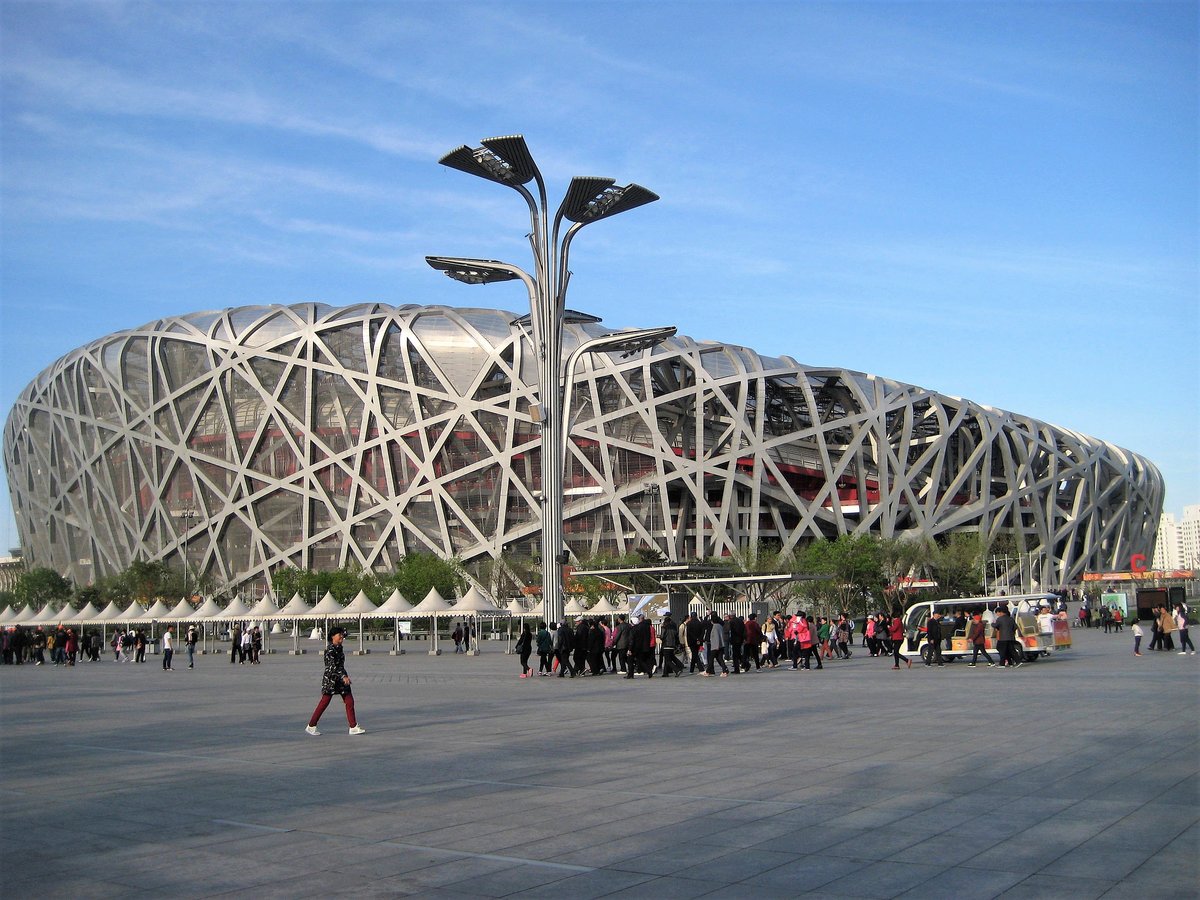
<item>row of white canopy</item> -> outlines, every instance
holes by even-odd
[[[396,590],[378,607],[361,591],[344,607],[329,592],[314,606],[296,594],[281,608],[269,594],[250,606],[237,597],[222,609],[211,597],[196,609],[185,598],[172,608],[160,599],[147,609],[135,602],[123,611],[114,600],[100,611],[90,601],[82,610],[75,610],[68,606],[55,610],[50,603],[37,612],[9,607],[0,612],[0,626],[18,625],[95,624],[130,624],[148,622],[202,622],[228,620],[280,620],[378,618],[412,619],[431,616],[544,617],[544,603],[540,601],[531,609],[526,609],[515,599],[503,607],[497,606],[474,586],[457,602],[447,601],[434,587],[415,607]],[[614,615],[628,610],[628,603],[614,604],[605,598],[588,610],[575,598],[568,602],[565,611],[566,616],[591,615]]]

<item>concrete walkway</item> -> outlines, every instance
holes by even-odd
[[[321,657],[272,655],[253,668],[208,655],[169,674],[159,664],[84,663],[72,668],[0,667],[0,887],[3,897],[208,897],[252,891],[256,897],[356,896],[749,898],[754,897],[1196,897],[1200,874],[1200,656],[1132,655],[1132,637],[1082,630],[1072,652],[1013,671],[950,666],[896,671],[863,651],[820,672],[767,671],[723,679],[518,678],[518,662],[488,643],[480,657],[379,654],[347,658],[365,736],[348,736],[339,701],[328,709],[316,738],[302,730],[320,690]]]

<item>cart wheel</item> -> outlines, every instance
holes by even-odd
[[[922,645],[920,652],[920,656],[923,662],[927,664],[931,662],[932,655],[932,651],[928,643]]]

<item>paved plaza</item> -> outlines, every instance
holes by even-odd
[[[951,665],[898,671],[863,651],[820,672],[765,671],[733,678],[518,678],[519,666],[500,643],[485,643],[481,656],[430,656],[415,642],[400,656],[347,656],[365,736],[350,736],[336,698],[312,738],[303,729],[318,695],[322,662],[315,641],[304,656],[272,654],[260,666],[234,666],[212,654],[164,673],[156,656],[145,663],[0,667],[0,893],[5,897],[206,897],[249,892],[258,897],[318,896],[751,898],[780,897],[1196,897],[1200,873],[1200,656],[1132,655],[1132,636],[1077,630],[1075,651],[1013,671]]]

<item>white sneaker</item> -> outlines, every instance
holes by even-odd
[[[306,733],[313,736],[319,736],[321,733],[315,726],[309,725],[305,728]]]
[[[1179,651],[1177,655],[1186,655],[1186,651]]]
[[[353,735],[363,734],[367,731],[362,727],[356,724],[356,726],[349,728],[348,734]]]

